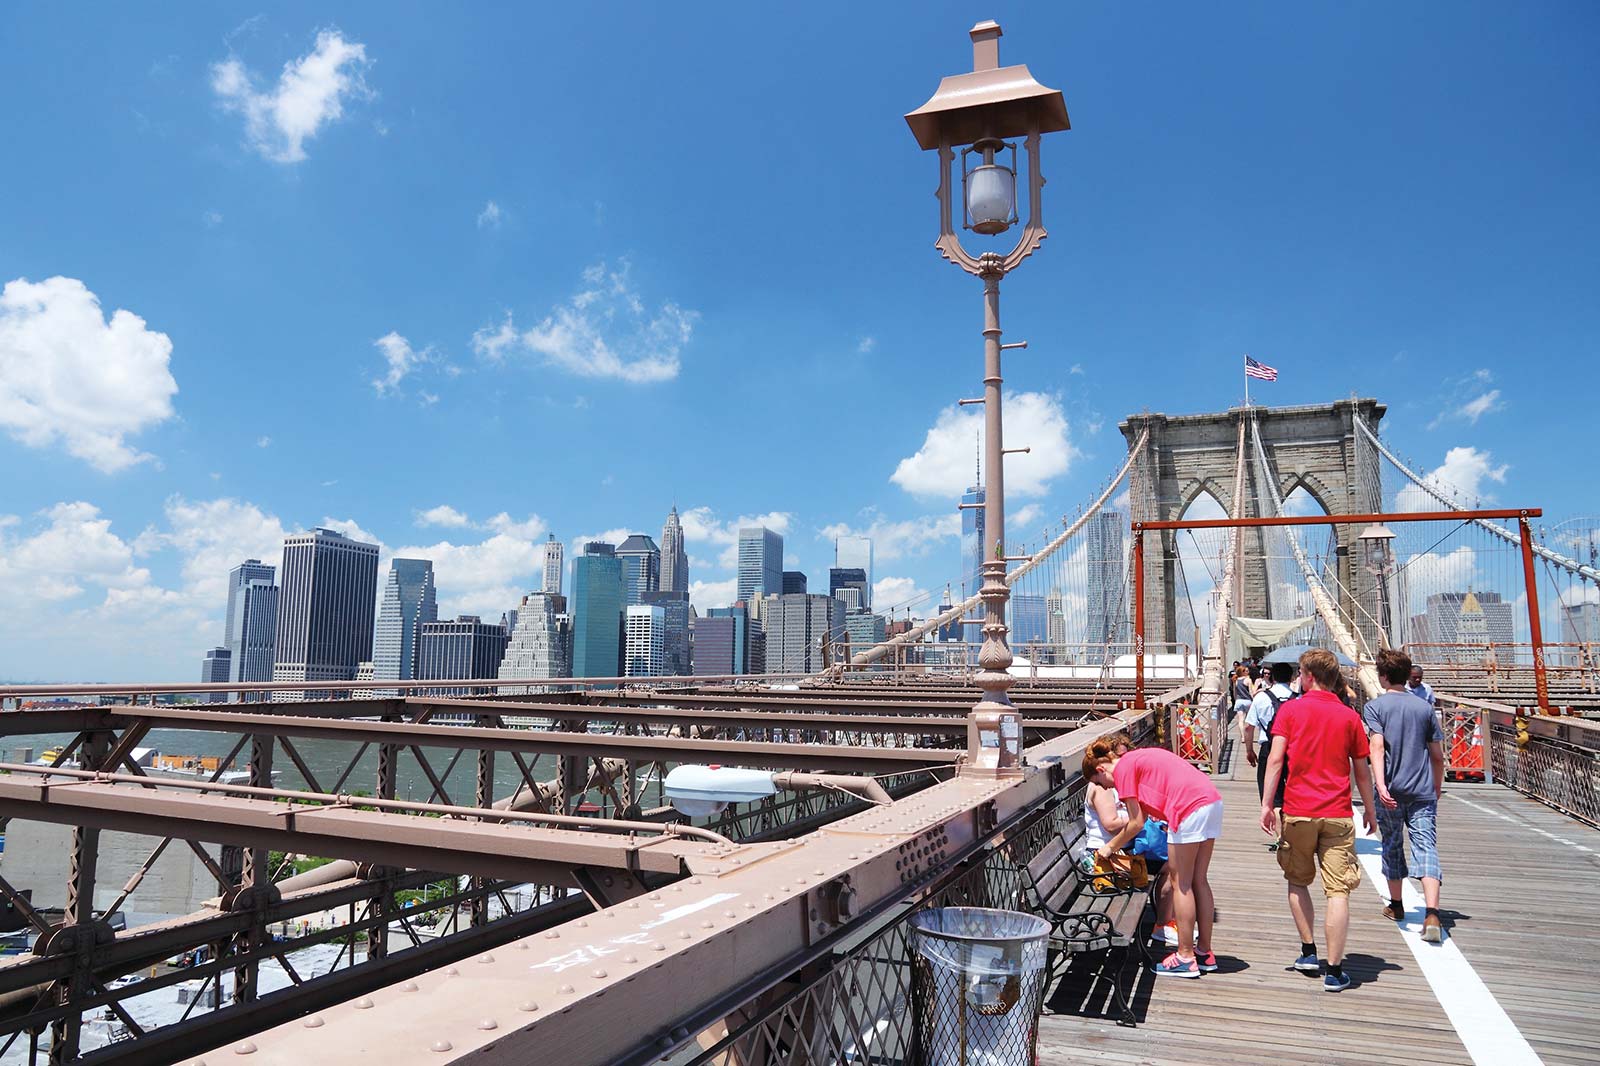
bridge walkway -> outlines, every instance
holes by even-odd
[[[1449,783],[1441,802],[1439,825],[1444,881],[1441,909],[1450,935],[1442,946],[1424,944],[1380,915],[1387,889],[1378,882],[1377,841],[1358,842],[1369,871],[1353,898],[1346,968],[1356,983],[1341,995],[1324,994],[1319,981],[1289,968],[1299,942],[1288,912],[1281,873],[1256,822],[1258,808],[1253,771],[1242,763],[1219,783],[1226,805],[1225,828],[1213,861],[1212,880],[1221,917],[1215,940],[1221,970],[1193,982],[1140,973],[1134,1005],[1138,1028],[1116,1026],[1103,979],[1070,970],[1049,993],[1040,1038],[1039,1063],[1225,1063],[1236,1066],[1276,1063],[1387,1063],[1574,1064],[1600,1062],[1600,935],[1595,922],[1600,889],[1600,832],[1499,785]],[[1323,950],[1321,890],[1312,886],[1319,916],[1318,947]],[[1420,924],[1421,895],[1410,902]]]

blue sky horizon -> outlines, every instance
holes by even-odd
[[[1324,403],[1358,393],[1388,403],[1385,436],[1428,470],[1486,503],[1542,506],[1552,518],[1594,514],[1591,401],[1600,323],[1600,207],[1597,203],[1600,10],[1582,3],[1353,5],[1319,11],[1248,2],[1218,8],[930,4],[905,12],[823,3],[798,13],[741,6],[520,9],[296,3],[183,12],[28,5],[11,12],[0,86],[12,102],[0,239],[0,680],[190,680],[221,635],[226,569],[250,555],[274,562],[283,534],[326,524],[436,563],[441,613],[497,616],[537,584],[546,534],[566,543],[659,530],[670,505],[684,515],[697,607],[731,600],[736,529],[753,519],[784,532],[788,565],[825,584],[834,534],[863,531],[876,539],[879,604],[929,603],[960,573],[957,498],[972,477],[975,413],[952,405],[981,379],[981,289],[935,253],[934,157],[918,150],[901,117],[970,63],[969,26],[991,16],[1002,23],[1001,57],[1064,92],[1074,128],[1044,141],[1046,244],[1003,285],[1005,339],[1031,342],[1007,357],[1008,443],[1035,449],[1008,469],[1012,539],[1037,545],[1047,525],[1089,501],[1126,452],[1117,421],[1137,411],[1201,412],[1239,403],[1245,353],[1279,368],[1278,383],[1251,383],[1258,404]]]

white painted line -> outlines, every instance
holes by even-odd
[[[1438,946],[1422,941],[1420,934],[1425,902],[1410,878],[1402,882],[1402,900],[1406,909],[1406,920],[1398,925],[1402,937],[1416,959],[1432,991],[1475,1064],[1479,1066],[1543,1066],[1542,1061],[1449,936]],[[1360,863],[1382,900],[1388,901],[1388,884],[1381,867],[1381,846],[1378,836],[1359,833],[1356,843]]]
[[[1595,854],[1594,850],[1576,842],[1557,835],[1506,814],[1478,804],[1451,792],[1445,794],[1477,810],[1539,835],[1586,854]]]

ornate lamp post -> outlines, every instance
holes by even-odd
[[[1000,25],[990,20],[972,27],[973,71],[943,78],[934,97],[905,117],[922,150],[938,150],[940,234],[936,246],[944,257],[984,281],[985,395],[985,536],[993,545],[983,560],[984,637],[976,680],[982,695],[970,714],[967,771],[1001,776],[1022,774],[1020,716],[1007,695],[1012,654],[1006,643],[1005,609],[1008,598],[1005,554],[1001,350],[999,315],[999,281],[1037,249],[1045,237],[1041,207],[1043,184],[1039,153],[1040,135],[1071,128],[1061,92],[1039,85],[1025,65],[999,66]],[[1028,219],[1010,251],[983,251],[975,256],[963,247],[954,223],[951,171],[956,149],[960,149],[962,228],[988,238],[1004,234],[1018,222],[1016,140],[1023,139],[1027,156]]]

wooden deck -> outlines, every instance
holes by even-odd
[[[1197,981],[1160,980],[1141,971],[1135,1004],[1139,1028],[1116,1026],[1103,981],[1088,972],[1070,972],[1048,993],[1039,1046],[1039,1063],[1201,1063],[1246,1066],[1273,1063],[1510,1063],[1589,1064],[1600,1062],[1600,931],[1595,924],[1600,888],[1600,832],[1501,786],[1450,784],[1441,802],[1439,831],[1444,879],[1441,910],[1460,957],[1428,959],[1437,992],[1399,929],[1379,913],[1383,900],[1369,875],[1354,895],[1346,967],[1356,983],[1341,995],[1323,993],[1320,981],[1289,968],[1299,949],[1279,869],[1255,820],[1258,809],[1253,772],[1241,764],[1236,779],[1220,780],[1227,816],[1210,873],[1221,917],[1214,943],[1222,969]],[[1474,985],[1460,959],[1468,963],[1511,1024],[1492,1025],[1493,1005],[1468,998]],[[1327,947],[1319,925],[1324,901],[1316,884],[1319,952]],[[1417,943],[1422,951],[1441,952],[1441,947]]]

